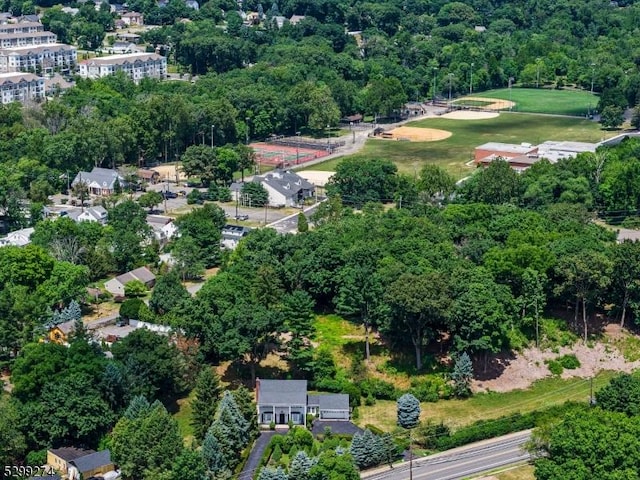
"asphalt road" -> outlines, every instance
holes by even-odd
[[[297,233],[298,213],[296,213],[280,219],[267,225],[267,227],[275,229],[278,232],[282,234],[291,233]],[[309,221],[310,224],[311,222],[310,218],[317,209],[321,202],[319,202],[309,207],[304,209],[303,212]]]
[[[459,480],[506,466],[528,461],[532,456],[521,447],[530,439],[531,431],[528,430],[476,443],[430,456],[413,460],[413,480]],[[404,462],[391,469],[386,468],[372,472],[364,472],[361,477],[368,480],[404,480],[409,478],[409,462]]]

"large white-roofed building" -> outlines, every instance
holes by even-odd
[[[167,71],[167,65],[166,58],[158,54],[141,52],[127,54],[106,56],[83,61],[79,65],[79,75],[84,78],[96,79],[115,74],[120,71],[124,72],[128,76],[137,83],[144,78],[162,79],[166,77]]]

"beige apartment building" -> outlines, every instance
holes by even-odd
[[[15,72],[29,72],[41,74],[57,71],[65,72],[72,71],[77,62],[77,49],[73,46],[62,44],[42,44],[44,45],[25,46],[0,49],[0,73]]]
[[[57,41],[57,35],[48,31],[40,31],[38,32],[0,33],[0,48],[7,48],[38,45],[45,44],[55,44]]]
[[[121,71],[131,78],[136,84],[144,78],[162,79],[166,77],[167,71],[167,65],[166,58],[158,54],[141,52],[139,53],[134,53],[101,57],[86,60],[79,63],[79,75],[83,78],[95,79],[114,74]]]
[[[29,73],[0,73],[0,92],[2,105],[17,101],[23,103],[40,99],[44,97],[44,89],[45,91],[44,79],[33,74]]]
[[[44,31],[44,27],[42,23],[38,22],[20,22],[18,23],[14,23],[0,24],[0,34],[5,33],[15,34],[16,33],[31,33],[40,32]]]

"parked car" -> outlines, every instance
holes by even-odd
[[[175,192],[167,191],[163,191],[162,194],[165,199],[174,199],[178,197],[178,196]]]
[[[243,214],[245,215],[239,215],[235,216],[235,219],[241,221],[247,220],[249,219],[249,215]]]
[[[179,192],[178,190],[178,195],[181,196],[186,196],[187,194],[188,193],[184,190],[180,190]]]

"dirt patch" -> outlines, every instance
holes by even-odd
[[[152,167],[151,170],[156,171],[160,174],[160,181],[179,182],[184,180],[187,178],[182,174],[181,170],[174,165],[159,165],[161,166]]]
[[[461,110],[457,110],[445,114],[440,116],[439,118],[453,119],[462,120],[479,120],[495,118],[499,116],[499,112],[485,112],[481,111]]]
[[[510,101],[501,99],[493,98],[489,98],[468,96],[458,100],[462,102],[468,101],[487,102],[492,102],[482,106],[481,108],[484,110],[504,110],[509,109],[515,106],[515,102]]]
[[[383,138],[385,138],[387,134],[391,136],[386,139],[393,140],[405,140],[417,142],[424,142],[444,140],[452,135],[450,131],[429,128],[409,127],[401,126],[383,134]]]
[[[636,369],[640,368],[640,361],[628,362],[619,350],[613,346],[605,343],[596,343],[592,348],[582,343],[578,343],[571,347],[562,347],[556,352],[531,348],[525,350],[517,354],[504,365],[503,371],[495,378],[480,380],[474,380],[473,387],[474,392],[483,392],[487,391],[504,392],[519,389],[525,389],[538,380],[551,376],[545,361],[553,359],[566,354],[575,354],[581,364],[579,368],[571,370],[565,369],[560,377],[567,379],[572,377],[587,378],[595,376],[599,371],[608,370],[629,373]]]
[[[329,180],[335,173],[334,171],[327,171],[307,170],[304,170],[295,172],[301,177],[319,187],[323,187],[327,184]]]

